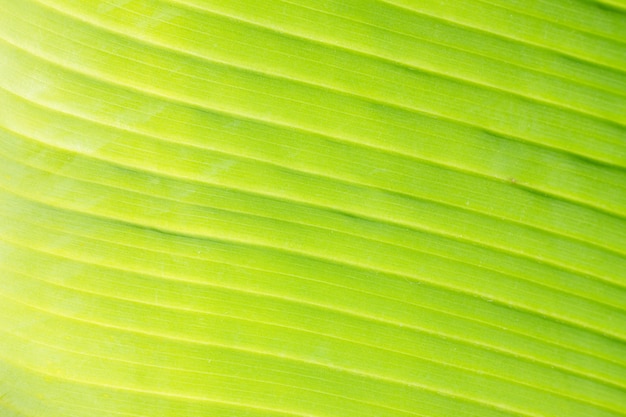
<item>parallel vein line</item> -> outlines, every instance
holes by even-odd
[[[190,279],[169,273],[156,274],[148,271],[127,266],[123,267],[100,263],[92,260],[69,258],[60,254],[29,246],[24,246],[20,243],[11,241],[9,245],[67,261],[97,268],[135,274],[161,280],[165,280],[183,283],[190,283],[219,289],[223,289],[258,296],[274,298],[280,300],[305,304],[320,308],[327,309],[376,321],[376,317],[359,312],[346,310],[336,306],[323,304],[273,293],[269,293],[220,284],[206,282]],[[533,335],[514,330],[504,329],[498,325],[466,316],[462,317],[454,313],[423,306],[407,301],[359,289],[337,284],[332,282],[318,281],[307,277],[294,275],[288,273],[210,260],[200,257],[195,257],[191,255],[179,255],[179,257],[201,260],[213,264],[227,265],[240,269],[285,276],[291,278],[302,280],[317,282],[344,290],[385,299],[395,303],[405,304],[413,308],[417,308],[458,319],[465,320],[495,329],[512,333],[546,344],[552,345],[564,350],[573,350],[570,346],[540,339]],[[623,365],[610,358],[597,356],[597,352],[586,352],[574,349],[573,351],[621,366]],[[538,314],[535,312],[521,311],[525,314]],[[157,250],[144,249],[157,253],[165,253]],[[540,362],[540,360],[529,357],[531,361]],[[404,326],[411,326],[406,323],[400,323]],[[456,337],[451,334],[444,337]]]
[[[482,294],[469,291],[466,289],[460,289],[455,286],[443,285],[420,275],[414,275],[407,272],[393,271],[389,271],[372,266],[366,266],[352,263],[346,260],[326,257],[318,254],[312,254],[306,251],[296,251],[286,248],[273,246],[269,244],[262,244],[258,242],[250,242],[246,239],[228,238],[221,236],[211,236],[195,235],[159,228],[149,225],[147,226],[141,223],[135,223],[124,220],[73,209],[66,209],[64,210],[78,213],[100,219],[127,224],[158,231],[163,230],[164,233],[173,233],[179,236],[185,236],[199,238],[207,238],[212,240],[248,246],[290,254],[329,263],[348,266],[354,268],[397,276],[404,279],[424,281],[428,282],[432,285],[451,291],[467,295],[481,296]],[[495,299],[493,300],[506,307],[528,312],[582,328],[609,338],[624,342],[623,335],[616,333],[611,333],[571,319],[571,317],[550,314],[533,310],[520,304],[518,300],[510,300],[506,301]],[[29,201],[37,201],[14,193],[14,191],[5,191],[20,197]],[[40,204],[55,207],[45,202],[37,202]],[[45,226],[38,226],[41,228],[49,228]],[[23,223],[28,221],[22,220]]]
[[[432,359],[425,359],[406,352],[381,347],[341,337],[327,333],[315,332],[306,328],[289,326],[269,321],[251,320],[236,316],[232,316],[189,307],[184,307],[148,301],[117,295],[112,295],[90,290],[64,285],[17,271],[10,271],[18,275],[26,277],[32,280],[36,280],[51,286],[89,295],[95,295],[103,298],[128,302],[135,304],[152,306],[172,311],[182,311],[196,314],[223,317],[236,320],[255,322],[270,326],[284,327],[291,330],[310,333],[344,342],[361,344],[370,348],[388,350],[393,353],[401,355],[407,355],[416,359],[428,361],[437,365],[447,366],[480,375],[488,375],[512,383],[534,388],[567,398],[574,399],[570,394],[561,393],[545,387],[538,388],[532,386],[525,382],[499,376],[491,371],[485,371],[478,368],[474,369],[460,365]],[[618,383],[589,376],[581,371],[576,371],[551,362],[546,362],[512,350],[508,350],[486,345],[475,340],[466,339],[447,334],[433,332],[416,327],[410,324],[406,324],[349,311],[331,306],[327,306],[306,301],[296,300],[281,296],[268,295],[251,291],[252,294],[283,300],[295,302],[299,304],[307,305],[348,316],[358,317],[384,324],[400,329],[405,328],[442,339],[453,339],[454,344],[467,345],[500,353],[516,359],[549,368],[557,368],[561,371],[623,390],[623,386]],[[600,404],[584,400],[579,400],[595,406],[604,407]],[[220,288],[227,288],[222,286],[214,286]],[[237,292],[244,292],[246,291],[233,290]]]
[[[499,246],[495,245],[487,245],[482,242],[462,237],[456,236],[447,232],[422,225],[418,225],[412,222],[399,222],[395,220],[377,218],[359,213],[357,216],[372,220],[380,223],[391,224],[395,226],[408,227],[414,230],[423,231],[459,241],[481,246],[486,248],[511,255],[533,260],[537,262],[546,263],[553,267],[583,276],[589,276],[608,284],[621,287],[620,283],[588,271],[583,271],[568,265],[564,265],[558,261],[547,259],[540,259],[530,253],[525,253],[510,247]],[[562,238],[567,238],[585,244],[596,246],[589,242],[570,237],[566,235],[561,235]],[[537,229],[525,223],[510,222],[520,226],[538,230]],[[328,210],[329,206],[321,206],[304,202],[306,204]],[[557,236],[560,235],[545,230],[544,232]],[[484,215],[484,213],[477,211],[471,211],[480,215]],[[239,191],[243,191],[237,188],[227,187]],[[132,194],[141,194],[133,190]],[[445,207],[445,203],[438,203]],[[372,189],[377,187],[368,187]],[[338,209],[336,206],[332,208]],[[608,252],[613,252],[609,249]]]
[[[314,230],[323,230],[336,232],[346,236],[350,236],[357,239],[374,244],[380,244],[389,245],[403,249],[455,262],[463,265],[474,266],[466,261],[432,251],[426,251],[410,246],[398,244],[390,241],[386,241],[373,237],[364,237],[354,232],[308,222],[280,219],[263,214],[256,213],[249,211],[217,208],[192,202],[183,203],[191,207],[206,208],[210,208],[218,212],[227,212],[271,220],[278,220],[285,223],[300,226]],[[528,282],[538,286],[552,289],[565,294],[585,299],[592,302],[620,309],[620,307],[606,302],[597,300],[587,295],[569,291],[565,288],[544,283],[540,283],[535,280],[524,278],[520,276],[498,270],[490,266],[479,265],[478,268],[490,271],[515,279]],[[54,174],[60,177],[75,179],[81,182],[87,181],[88,183],[101,185],[125,192],[130,192],[136,194],[158,199],[163,199],[174,202],[181,203],[178,199],[165,197],[108,184],[105,182],[95,182],[91,180],[84,180],[66,176],[55,172]],[[42,170],[26,163],[25,165],[38,170]],[[236,188],[229,189],[240,192],[245,192]],[[3,156],[16,162],[14,159],[7,155]],[[54,172],[43,169],[44,172]]]
[[[8,43],[19,49],[27,51],[32,55],[70,71],[78,73],[103,83],[117,85],[135,91],[141,92],[161,98],[184,102],[188,105],[192,103],[197,106],[211,110],[206,104],[179,98],[175,99],[171,96],[147,90],[138,86],[127,84],[121,84],[101,75],[95,76],[93,72],[86,72],[66,63],[62,64],[52,58],[43,56],[39,53],[27,50],[4,39]],[[331,87],[318,86],[312,85],[318,88],[325,89],[347,96],[363,99],[376,103],[387,104],[397,109],[440,119],[455,124],[484,129],[483,127],[442,114],[424,109],[419,109],[398,105],[394,105],[373,99],[366,98],[353,93],[346,93]],[[623,169],[626,167],[615,162],[582,153],[576,152],[551,144],[499,131],[494,129],[489,129],[496,135],[546,148],[558,150],[565,153],[579,156]],[[332,112],[340,112],[352,117],[363,118],[367,120],[375,120],[355,114],[348,113],[344,111],[303,102],[282,96],[272,96],[275,98],[282,99],[296,103],[305,104]],[[279,79],[290,80],[303,84],[307,83],[295,79],[283,78],[261,72],[264,76]],[[234,88],[243,91],[256,92],[244,88],[212,81],[217,84]],[[230,64],[221,64],[229,67],[246,71],[250,70]],[[597,119],[622,127],[619,123],[607,119],[599,118]],[[383,120],[375,119],[379,122],[402,128],[398,125],[394,125]],[[432,71],[432,75],[442,77],[441,73]],[[271,123],[282,124],[284,123],[273,121]],[[165,49],[165,47],[159,45],[160,48]]]

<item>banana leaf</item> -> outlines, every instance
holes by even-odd
[[[229,417],[464,417],[595,417],[626,416],[626,2],[619,0],[0,0],[0,416],[5,417]]]

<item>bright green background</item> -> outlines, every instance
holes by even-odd
[[[248,0],[0,0],[0,417],[185,416],[316,417],[381,416],[626,416],[626,4],[621,0]]]

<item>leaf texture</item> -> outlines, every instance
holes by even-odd
[[[261,417],[626,416],[626,5],[620,0],[473,0],[459,3],[430,0],[98,0],[0,0],[0,395],[0,415],[36,417],[149,416],[240,416]]]

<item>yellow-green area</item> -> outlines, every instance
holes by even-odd
[[[626,2],[619,0],[0,0],[0,417],[470,417],[626,417]]]

